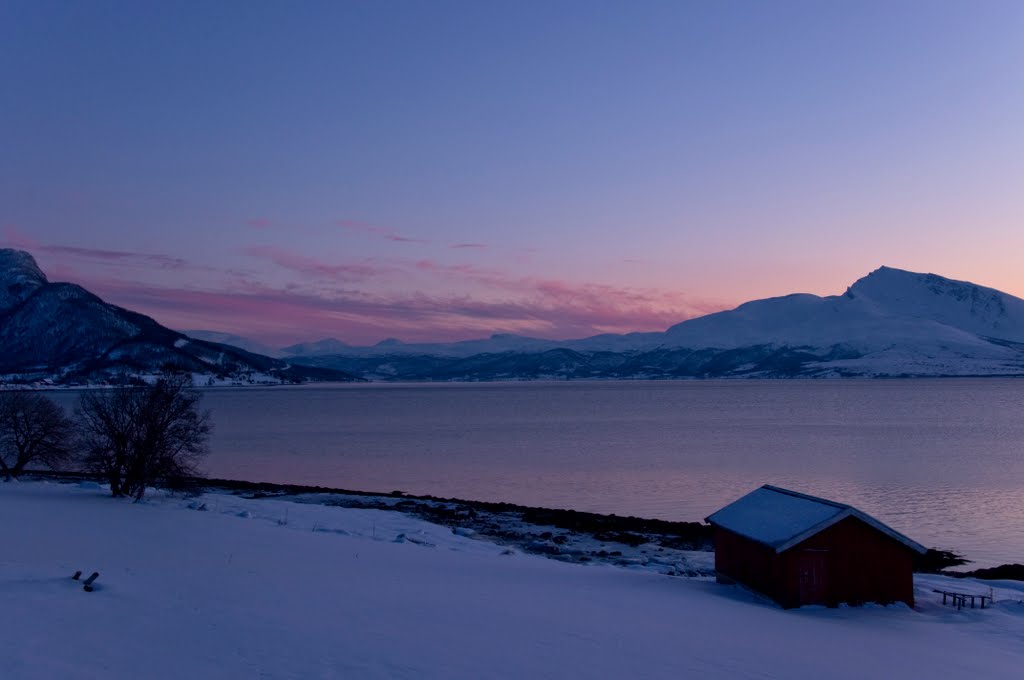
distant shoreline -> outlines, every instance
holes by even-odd
[[[848,382],[852,383],[908,381],[999,380],[1024,380],[1024,373],[1010,374],[859,376],[727,377],[701,377],[555,378],[551,377],[508,379],[400,379],[393,380],[363,379],[355,381],[325,381],[242,383],[211,385],[194,384],[193,389],[202,390],[238,390],[268,388],[276,389],[302,387],[342,387],[354,389],[370,386],[403,386],[485,385],[592,384],[654,383],[728,383],[732,384],[755,383],[829,383]],[[0,382],[0,390],[65,391],[102,389],[116,387],[110,383],[101,382],[84,384],[35,384],[8,382]]]

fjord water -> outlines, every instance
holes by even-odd
[[[214,477],[308,484],[377,491],[393,491],[695,521],[765,482],[853,504],[928,546],[959,550],[981,567],[1024,559],[1024,381],[1013,379],[917,379],[893,380],[623,382],[563,382],[322,385],[293,387],[205,389],[204,404],[213,411],[215,430],[206,469]]]

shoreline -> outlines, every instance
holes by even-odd
[[[469,500],[409,494],[400,491],[376,492],[305,485],[209,478],[193,478],[170,490],[189,495],[223,493],[256,500],[271,499],[339,507],[382,510],[407,514],[451,530],[458,535],[489,541],[507,548],[566,562],[603,564],[642,569],[673,576],[714,578],[713,529],[702,522],[683,522],[519,505],[511,503]],[[971,560],[952,551],[931,548],[915,566],[915,572],[966,578],[1024,580],[1024,565],[1010,563],[967,571],[948,571],[969,564]],[[81,472],[27,471],[21,477],[26,480],[51,480],[63,483],[88,482],[103,483],[100,475]]]
[[[406,378],[367,378],[359,376],[348,381],[322,380],[248,382],[239,381],[214,384],[194,384],[192,388],[200,390],[305,387],[329,387],[481,385],[505,385],[546,383],[557,384],[578,383],[582,384],[627,383],[711,383],[715,382],[736,383],[854,382],[921,381],[1024,380],[1024,373],[980,373],[975,374],[826,375],[818,376],[801,375],[789,376],[758,376],[668,377],[640,376],[605,378],[599,377],[561,378],[550,376],[531,378],[456,379]],[[45,382],[36,380],[14,381],[0,379],[0,390],[67,391],[111,388],[116,384],[105,380],[80,383]],[[300,364],[312,368],[316,367]]]
[[[221,493],[256,500],[265,499],[317,505],[398,512],[450,529],[456,535],[488,541],[503,546],[508,550],[538,555],[563,562],[602,564],[646,570],[672,576],[714,578],[711,526],[695,522],[676,522],[501,503],[411,495],[398,491],[383,493],[303,485],[196,478],[168,491],[198,496],[204,493]],[[104,483],[101,475],[76,472],[26,471],[21,478],[26,481],[55,481],[61,483]],[[197,499],[195,509],[204,509],[202,501]]]

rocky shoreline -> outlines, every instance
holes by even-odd
[[[678,522],[501,503],[411,495],[397,490],[389,493],[359,491],[314,486],[218,479],[189,479],[176,490],[184,494],[226,493],[253,499],[269,498],[300,503],[401,512],[451,529],[454,533],[490,541],[514,551],[540,555],[565,562],[605,564],[646,570],[673,576],[714,577],[713,531],[710,526],[697,522]],[[968,564],[969,560],[951,551],[932,549],[915,564],[915,572],[984,579],[1024,580],[1024,564],[1006,564],[994,568],[955,572],[948,569]],[[91,474],[42,471],[33,471],[24,477],[72,482],[87,480],[103,481]]]
[[[490,541],[505,546],[508,550],[540,555],[565,562],[607,564],[656,572],[672,576],[714,577],[711,527],[695,522],[675,522],[500,503],[408,495],[402,492],[378,493],[305,486],[246,482],[234,480],[201,480],[202,490],[226,492],[254,499],[267,498],[340,507],[401,512],[451,529],[456,534]]]
[[[176,490],[184,494],[225,493],[252,499],[270,499],[351,508],[401,512],[451,529],[453,533],[498,543],[510,551],[541,555],[564,562],[602,564],[652,571],[673,576],[714,577],[711,527],[695,522],[676,522],[499,503],[409,495],[399,491],[380,493],[301,485],[264,483],[219,479],[192,479]],[[92,474],[37,471],[23,475],[24,479],[54,480],[63,482],[104,481]],[[404,537],[413,543],[420,539]]]

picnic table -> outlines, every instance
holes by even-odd
[[[951,604],[959,610],[966,606],[969,599],[969,608],[975,608],[976,599],[980,600],[980,608],[986,608],[986,600],[991,605],[993,596],[985,594],[964,593],[939,589],[933,589],[934,592],[942,594],[943,598],[943,605],[946,605],[948,597],[952,600]]]

